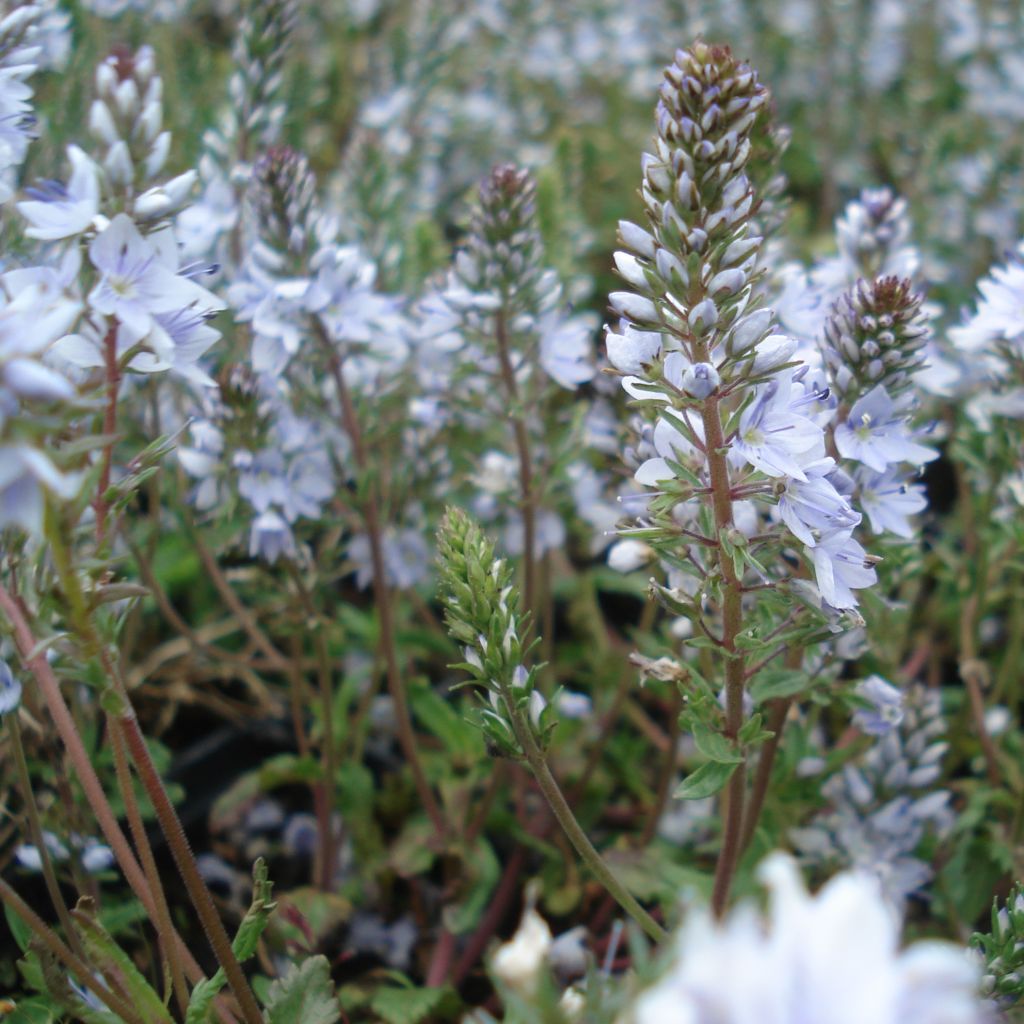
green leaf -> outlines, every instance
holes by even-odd
[[[739,764],[744,759],[726,737],[711,727],[701,722],[693,722],[692,727],[693,736],[697,750],[711,761],[723,764]]]
[[[468,766],[484,758],[486,753],[478,730],[460,716],[452,706],[428,686],[417,685],[409,688],[408,693],[414,716],[435,736],[442,742],[446,753],[457,765]]]
[[[769,700],[793,696],[805,690],[809,685],[810,681],[806,672],[782,668],[762,671],[757,677],[752,684],[749,692],[756,703],[762,703]]]
[[[499,880],[501,865],[490,844],[485,840],[479,839],[467,853],[460,868],[466,877],[458,902],[445,908],[444,919],[445,926],[454,934],[459,935],[473,928],[479,921]]]
[[[717,793],[727,784],[738,764],[709,761],[701,766],[688,776],[676,789],[674,795],[678,799],[704,799]]]
[[[300,964],[292,965],[284,977],[274,982],[270,990],[266,1007],[268,1024],[335,1024],[341,1018],[341,1011],[334,993],[334,987],[326,957],[319,955],[308,958]]]
[[[13,911],[9,904],[4,903],[4,913],[9,928],[19,948],[23,953],[27,951],[32,934],[31,930],[27,924]]]
[[[173,1020],[162,1000],[138,969],[133,961],[102,926],[92,913],[93,903],[92,899],[80,899],[77,907],[72,913],[74,924],[90,961],[98,966],[104,976],[113,975],[131,1003],[139,1012],[140,1017],[149,1024],[173,1024]]]
[[[408,820],[397,837],[389,844],[388,855],[388,863],[402,878],[413,878],[428,871],[436,858],[437,854],[430,843],[435,830],[430,821],[422,817]]]
[[[447,1016],[458,1008],[458,999],[449,987],[402,988],[388,987],[379,989],[374,995],[370,1003],[371,1010],[388,1024],[416,1024],[427,1019],[436,1020],[443,1014]]]
[[[231,947],[240,963],[255,955],[259,939],[276,907],[276,903],[271,900],[272,884],[269,880],[266,864],[263,858],[258,858],[253,867],[254,888],[251,905],[239,927]],[[192,991],[186,1015],[186,1024],[202,1024],[211,1019],[210,1013],[214,999],[227,982],[223,969],[218,969],[212,977],[199,982]]]

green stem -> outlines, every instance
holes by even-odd
[[[71,947],[77,955],[84,958],[84,952],[81,947],[59,887],[45,840],[32,785],[23,743],[17,708],[7,716],[8,731],[14,756],[17,774],[28,819],[30,836],[40,855],[42,871],[49,896]]]
[[[535,740],[531,725],[511,694],[506,691],[504,695],[514,733],[530,769],[558,822],[581,858],[594,875],[619,904],[641,927],[652,940],[659,942],[666,938],[665,931],[638,902],[608,866],[577,821]]]

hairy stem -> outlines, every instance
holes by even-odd
[[[745,659],[734,643],[742,627],[742,582],[737,575],[732,560],[720,544],[718,551],[719,567],[723,581],[722,622],[721,646],[726,658],[725,688],[726,692],[725,736],[735,743],[743,723],[743,700],[745,681]],[[730,778],[726,793],[723,838],[715,873],[712,906],[716,915],[721,916],[726,908],[729,891],[739,856],[746,783],[745,765],[740,763]],[[731,488],[719,400],[714,394],[704,402],[702,412],[715,522],[720,535],[733,527]],[[695,355],[698,361],[708,361],[707,343],[698,342]]]
[[[117,427],[117,410],[121,377],[117,353],[118,320],[114,317],[111,321],[103,341],[104,368],[107,387],[107,396],[103,422],[103,432],[108,439],[103,448],[102,455],[101,471],[93,506],[95,514],[97,544],[102,545],[105,539],[109,506],[106,496],[111,481],[115,431]]]
[[[316,650],[318,681],[323,733],[321,749],[322,783],[319,787],[320,797],[317,801],[319,824],[319,887],[326,892],[332,888],[337,857],[336,853],[333,818],[338,761],[334,729],[333,675],[330,662],[330,654],[323,626],[312,599],[297,567],[290,563],[291,574],[310,624]]]
[[[62,696],[57,678],[43,652],[39,651],[22,609],[6,588],[0,585],[0,607],[13,626],[16,644],[22,657],[35,679],[72,764],[77,780],[83,791],[104,837],[114,854],[130,886],[151,917],[156,918],[156,903],[145,876],[122,832],[84,746],[70,711]],[[204,973],[179,936],[175,932],[174,939],[191,980],[196,983],[204,977]]]
[[[79,983],[93,993],[101,1002],[125,1021],[131,1024],[146,1024],[132,1005],[97,980],[90,965],[65,945],[51,928],[26,904],[9,884],[0,877],[0,900],[20,919],[28,926],[38,941],[78,979]]]
[[[253,993],[232,948],[230,940],[199,870],[180,821],[153,762],[134,712],[129,705],[118,718],[118,725],[121,729],[140,778],[152,804],[194,908],[241,1010],[247,1024],[263,1024],[263,1016]]]
[[[111,716],[108,721],[116,774],[130,828],[137,852],[154,896],[156,914],[154,920],[160,947],[169,966],[171,982],[176,1001],[182,1017],[186,1014],[189,1001],[189,993],[180,956],[174,938],[174,933],[170,912],[163,889],[160,884],[158,870],[134,792],[124,737],[118,721]]]

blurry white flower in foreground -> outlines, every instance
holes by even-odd
[[[499,947],[491,962],[491,968],[495,976],[503,983],[527,996],[532,995],[536,990],[553,941],[551,932],[547,924],[531,906],[525,911],[518,929],[510,941]]]
[[[988,1018],[977,994],[978,970],[966,951],[947,943],[926,940],[899,950],[899,919],[884,900],[875,880],[861,873],[846,873],[836,876],[813,897],[806,891],[792,859],[777,853],[766,860],[759,871],[771,893],[766,921],[751,905],[738,908],[722,923],[716,923],[706,910],[691,915],[675,940],[675,954],[667,973],[636,1000],[619,1024],[960,1024],[979,1024]]]

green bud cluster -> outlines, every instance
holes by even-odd
[[[519,611],[519,593],[513,582],[513,570],[506,560],[496,558],[493,544],[484,535],[478,524],[462,511],[449,506],[438,531],[441,594],[449,633],[462,646],[465,661],[456,666],[469,672],[473,681],[487,691],[487,699],[477,711],[476,721],[495,753],[511,757],[522,756],[509,716],[520,711],[533,729],[542,748],[554,724],[551,711],[535,687],[536,669],[527,669],[524,663],[536,642],[523,643],[529,616]]]
[[[911,387],[913,373],[922,366],[925,358],[924,349],[930,334],[927,318],[921,308],[921,297],[915,293],[911,281],[896,277],[882,277],[871,282],[860,280],[836,302],[826,323],[824,356],[833,390],[840,401],[851,402],[881,383],[893,398]]]
[[[993,903],[991,917],[991,930],[988,934],[976,933],[971,937],[971,947],[977,950],[984,959],[984,973],[981,985],[983,994],[995,999],[1002,1010],[1018,1004],[1024,994],[1024,886],[1018,883],[1011,891],[1004,906],[1000,907],[997,899]]]

